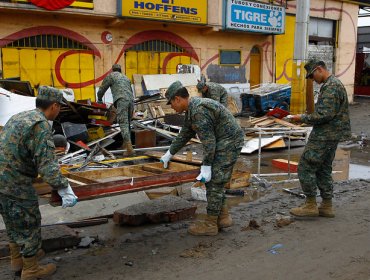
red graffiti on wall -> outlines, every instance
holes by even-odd
[[[315,12],[341,12],[345,15],[349,17],[353,30],[352,34],[354,35],[353,41],[355,42],[357,41],[356,34],[357,34],[356,30],[356,26],[352,17],[348,12],[342,9],[330,7],[329,7],[321,9],[319,8],[310,8],[310,11]],[[281,79],[283,76],[287,79],[286,80],[290,81],[292,80],[291,75],[293,73],[287,73],[287,67],[288,63],[292,60],[292,58],[288,58],[290,59],[285,60],[282,73],[278,76],[276,78],[277,81]],[[353,51],[351,61],[344,70],[343,70],[337,74],[336,73],[336,77],[339,77],[345,74],[353,64],[354,61],[356,56],[356,48],[354,48]],[[288,8],[296,8],[296,4],[287,4]],[[274,2],[279,3],[279,0]]]
[[[41,7],[48,10],[57,10],[65,8],[71,5],[76,0],[30,0],[28,1],[39,7]]]

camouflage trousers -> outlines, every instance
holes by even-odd
[[[308,142],[300,159],[298,167],[298,175],[301,186],[304,193],[307,197],[316,197],[318,187],[321,197],[325,199],[331,199],[333,195],[332,165],[338,144],[338,141],[308,141]]]
[[[21,248],[21,252],[24,257],[29,257],[34,256],[41,247],[42,243],[41,234],[41,218],[38,201],[26,200],[17,200],[0,195],[0,213],[2,216],[4,221],[9,242],[18,244]]]
[[[133,102],[128,101],[123,99],[119,99],[115,102],[115,106],[117,110],[117,120],[118,122],[120,127],[123,140],[123,143],[130,141],[131,143],[130,126],[131,120],[133,115],[134,107]]]
[[[232,175],[233,169],[241,150],[241,147],[233,150],[223,151],[216,151],[214,160],[212,164],[212,178],[210,182],[206,183],[207,205],[207,214],[214,216],[219,216],[222,206],[224,206],[226,202],[224,191],[224,187],[230,180]]]

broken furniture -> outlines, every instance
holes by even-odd
[[[105,196],[114,195],[138,191],[167,186],[172,186],[189,182],[194,182],[199,174],[199,167],[181,163],[174,162],[170,162],[168,169],[163,168],[162,162],[140,164],[114,168],[76,172],[71,172],[64,175],[69,179],[75,193],[80,200],[87,200]],[[249,172],[234,171],[230,184],[230,188],[243,187],[248,186],[249,182]],[[53,191],[50,200],[51,205],[60,203],[60,198],[56,191]]]
[[[153,163],[106,169],[71,173],[65,175],[66,177],[74,180],[80,184],[72,184],[74,191],[80,200],[92,199],[109,195],[113,195],[139,191],[158,187],[169,186],[194,181],[199,172],[198,168],[193,166],[171,162],[168,169],[164,169],[162,163]],[[60,198],[57,192],[53,191],[50,200],[51,204],[60,202]]]

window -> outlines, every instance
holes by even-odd
[[[220,50],[219,55],[219,64],[222,65],[240,65],[241,63],[241,51],[239,50]]]

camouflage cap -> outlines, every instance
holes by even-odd
[[[306,79],[310,77],[318,66],[324,66],[325,68],[325,63],[322,61],[316,58],[313,58],[309,60],[304,67],[307,73],[306,75]]]
[[[168,100],[167,105],[169,105],[172,99],[175,97],[178,90],[183,87],[182,83],[180,81],[176,81],[170,85],[167,90],[165,94],[165,96],[167,99]]]
[[[119,64],[113,64],[112,67],[113,72],[115,70],[117,70],[121,71],[121,65]]]
[[[198,81],[197,86],[196,84],[196,88],[199,90],[197,91],[201,91],[206,85],[207,84],[203,81]]]
[[[56,88],[48,86],[40,86],[38,92],[38,94],[37,99],[42,100],[46,100],[54,102],[61,104],[66,105],[63,101],[63,95],[62,91]]]

